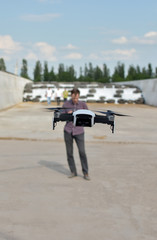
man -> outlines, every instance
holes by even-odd
[[[61,99],[62,93],[61,95],[61,90],[58,88],[55,93],[55,97],[57,102],[58,107],[60,104]]]
[[[49,86],[48,88],[45,95],[46,95],[47,99],[48,106],[50,104],[51,104],[52,91]]]
[[[88,164],[86,155],[85,151],[84,134],[84,128],[80,126],[74,126],[72,122],[66,122],[66,124],[64,128],[64,138],[66,147],[67,159],[69,166],[69,167],[71,171],[71,175],[68,177],[72,178],[77,176],[77,171],[74,159],[73,152],[73,141],[74,139],[76,143],[78,148],[81,163],[83,175],[84,175],[84,179],[89,180],[90,180],[89,176],[88,175]],[[68,109],[63,110],[66,112],[64,113],[71,113],[79,109],[88,109],[88,108],[85,102],[79,101],[79,99],[80,91],[77,89],[73,89],[71,92],[71,99],[63,104],[63,107]]]
[[[64,102],[67,101],[68,95],[68,90],[67,92],[66,87],[63,92],[63,96]]]

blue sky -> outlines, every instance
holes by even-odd
[[[73,65],[79,74],[79,68],[90,62],[95,66],[101,66],[106,63],[112,74],[114,69],[118,62],[124,63],[127,71],[129,65],[145,67],[151,62],[154,72],[157,65],[157,0],[104,0],[45,0],[0,0],[0,58],[4,58],[7,68],[7,70],[14,73],[16,64],[18,67],[18,74],[20,71],[22,59],[26,59],[28,63],[29,76],[32,76],[36,61],[40,60],[42,64],[47,61],[50,69],[53,66],[56,72],[60,62],[68,66]]]

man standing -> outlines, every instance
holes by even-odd
[[[61,95],[61,90],[58,88],[55,93],[55,97],[57,102],[58,107],[60,104],[61,99],[62,93]]]
[[[67,159],[69,166],[69,167],[71,171],[71,175],[68,177],[72,178],[77,176],[77,171],[74,159],[73,152],[73,141],[74,139],[76,143],[78,148],[80,160],[81,162],[82,170],[84,177],[84,179],[89,180],[90,180],[89,176],[88,175],[88,164],[86,155],[85,151],[84,132],[84,128],[80,126],[75,126],[74,127],[73,122],[66,122],[66,124],[64,128],[64,138],[66,147]],[[77,89],[73,89],[71,92],[71,99],[63,104],[63,107],[68,109],[65,109],[65,113],[71,113],[79,109],[88,109],[88,108],[85,102],[79,101],[79,99],[80,91]]]
[[[47,98],[47,103],[50,104],[51,104],[52,91],[49,86],[45,94]]]
[[[66,87],[63,92],[63,96],[64,102],[67,101],[68,95],[68,90],[67,92]]]

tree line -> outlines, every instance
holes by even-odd
[[[93,67],[93,64],[91,62],[87,64],[82,68],[80,66],[79,75],[78,77],[77,74],[73,65],[69,66],[65,66],[62,62],[58,66],[58,71],[59,72],[55,73],[53,65],[50,70],[49,70],[47,61],[44,62],[43,67],[40,61],[36,61],[35,66],[33,72],[33,79],[31,79],[35,82],[51,82],[55,81],[62,82],[71,82],[75,81],[86,82],[100,82],[104,83],[124,81],[140,80],[145,79],[157,78],[157,67],[156,67],[154,72],[151,63],[150,63],[145,67],[141,68],[138,64],[137,66],[131,65],[130,65],[126,74],[125,70],[125,66],[124,63],[118,62],[114,69],[114,71],[112,75],[110,74],[110,70],[104,62],[102,69],[99,66]],[[24,78],[30,79],[28,72],[28,64],[26,59],[22,59],[22,65],[20,71],[20,76]],[[0,57],[0,70],[3,71],[7,71],[4,59]]]

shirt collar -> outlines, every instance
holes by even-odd
[[[73,103],[72,98],[70,101],[72,105],[77,105],[79,104],[79,100],[76,104]]]

